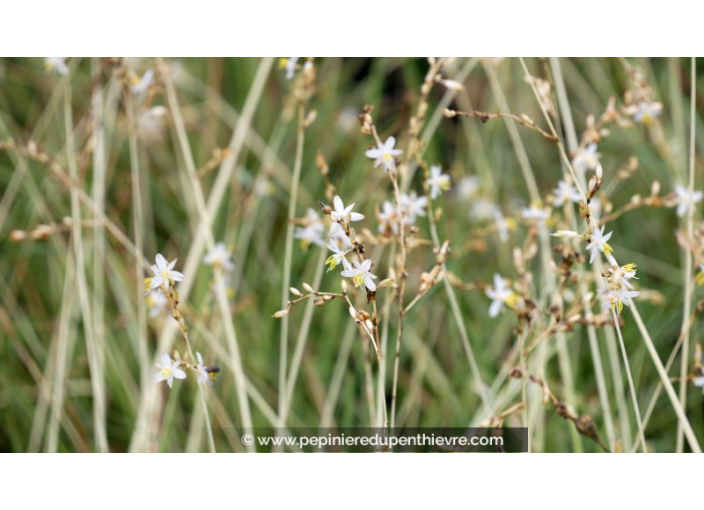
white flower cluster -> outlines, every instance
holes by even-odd
[[[419,197],[413,190],[410,194],[400,193],[400,208],[390,201],[383,202],[381,209],[377,214],[377,218],[379,222],[379,232],[384,233],[398,235],[399,231],[398,226],[402,223],[409,226],[415,224],[417,217],[422,217],[426,216],[426,210],[428,199],[424,196]]]
[[[330,271],[341,264],[343,267],[342,276],[351,278],[356,288],[363,285],[370,291],[376,291],[376,286],[374,281],[377,277],[371,273],[372,263],[371,259],[364,259],[360,261],[354,258],[351,263],[346,257],[355,251],[351,241],[348,237],[349,224],[364,219],[364,215],[352,211],[355,203],[346,207],[339,196],[335,196],[333,202],[333,208],[329,208],[328,215],[332,223],[330,231],[330,239],[327,246],[333,253],[326,261]]]
[[[145,286],[147,290],[147,304],[150,309],[150,316],[155,316],[165,310],[169,300],[164,293],[169,292],[166,288],[179,281],[183,281],[184,277],[182,273],[173,270],[177,259],[169,263],[161,254],[157,254],[155,263],[151,268],[155,276],[145,279]],[[201,353],[196,351],[197,365],[191,365],[172,359],[170,355],[165,353],[161,355],[160,362],[154,365],[160,370],[154,375],[154,382],[166,381],[168,386],[172,388],[174,379],[185,379],[187,375],[183,368],[193,369],[198,375],[198,384],[211,384],[211,381],[220,370],[216,367],[205,367]],[[204,260],[205,264],[218,265],[227,271],[231,271],[235,268],[230,253],[222,243],[217,243]],[[175,313],[179,312],[175,308]]]
[[[161,362],[154,365],[160,370],[154,376],[154,382],[166,381],[169,388],[172,388],[174,378],[183,380],[187,378],[187,373],[183,370],[187,365],[177,360],[172,359],[167,353],[161,354]],[[215,367],[208,367],[204,365],[200,352],[196,352],[198,364],[190,367],[197,372],[197,381],[199,385],[207,385],[212,384],[212,378],[211,374],[216,374],[219,370]]]
[[[235,264],[233,260],[231,252],[224,243],[220,242],[215,244],[202,260],[204,264],[212,266],[216,271],[214,286],[214,291],[221,290],[227,295],[231,290],[230,286],[232,278],[232,274],[235,268]]]

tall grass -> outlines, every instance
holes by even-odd
[[[0,450],[7,451],[245,451],[240,432],[249,427],[412,426],[463,426],[500,421],[507,426],[529,425],[532,451],[602,451],[583,427],[588,416],[607,450],[696,451],[704,437],[701,389],[693,385],[701,291],[694,283],[700,260],[678,244],[674,231],[697,237],[701,203],[681,219],[666,199],[619,213],[648,195],[657,180],[665,197],[678,184],[695,191],[702,182],[698,151],[704,141],[698,73],[702,66],[689,59],[459,59],[442,67],[442,76],[463,86],[427,80],[434,63],[421,59],[314,59],[316,76],[305,97],[299,96],[302,58],[292,81],[273,59],[71,59],[66,77],[45,70],[41,59],[0,59],[0,189]],[[561,262],[554,233],[558,216],[536,228],[520,216],[522,207],[548,200],[558,181],[568,176],[586,194],[592,173],[573,168],[572,159],[592,115],[600,116],[613,96],[619,106],[635,81],[635,69],[665,108],[651,125],[612,126],[599,144],[605,181],[598,197],[617,214],[607,223],[619,261],[637,263],[639,297],[622,311],[620,328],[593,323],[602,311],[597,284],[607,267],[583,262],[574,267],[575,286],[566,286],[555,269]],[[320,292],[341,293],[340,270],[325,272],[326,249],[293,238],[308,209],[332,202],[331,190],[367,217],[356,227],[379,278],[395,277],[395,286],[378,290],[374,306],[348,282],[350,304],[377,317],[378,360],[368,334],[350,318],[347,304],[338,298],[317,307],[313,300],[294,306],[283,319],[272,318],[305,283]],[[152,316],[145,300],[143,280],[157,252],[172,260],[187,278],[176,286],[191,347],[222,371],[212,387],[198,387],[193,376],[170,389],[153,381],[154,363],[163,352],[189,357],[178,325],[167,312]],[[410,191],[425,194],[428,166],[436,164],[452,177],[452,189],[429,202],[428,213],[399,239],[384,239],[377,230],[380,204]],[[485,291],[495,272],[527,287],[537,306],[529,325],[509,309],[491,319]],[[395,136],[402,155],[397,183],[364,156],[375,140],[360,132],[359,115],[368,104],[380,140]],[[219,273],[201,262],[205,254],[219,241],[235,248],[229,295],[216,284]],[[585,323],[540,338],[557,320],[549,309],[560,302],[565,315],[591,293],[596,293],[581,312]],[[500,240],[494,222],[469,214],[482,199],[499,206],[509,225],[508,241]],[[155,83],[143,96],[130,93],[131,75],[140,76],[149,68],[158,71]],[[527,72],[548,82],[554,111],[547,111],[539,90],[524,78]],[[443,108],[506,115],[483,122],[476,117],[443,117]],[[438,264],[442,279],[418,295],[422,275]],[[144,128],[145,113],[159,105],[166,111],[150,132]],[[585,229],[576,205],[562,220],[580,233]],[[461,192],[461,181],[476,176],[481,186],[471,197]],[[639,160],[636,171],[623,170],[631,155]],[[517,269],[515,249],[526,263],[522,275]],[[445,259],[437,255],[446,240],[451,248]]]

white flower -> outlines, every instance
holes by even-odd
[[[154,69],[148,69],[144,74],[141,79],[137,80],[131,87],[132,94],[137,95],[144,96],[147,90],[151,85],[153,81],[154,77]]]
[[[597,145],[594,143],[590,143],[584,150],[580,150],[572,161],[573,167],[578,171],[584,171],[588,169],[595,169],[599,163],[599,159],[600,155],[597,151]]]
[[[395,156],[402,155],[402,150],[394,149],[395,143],[395,137],[389,137],[384,144],[377,143],[377,148],[368,150],[365,153],[368,158],[375,159],[374,164],[375,168],[379,166],[383,163],[385,171],[394,170],[396,169],[395,160]]]
[[[304,226],[297,228],[294,233],[294,238],[301,240],[303,244],[307,245],[312,243],[322,247],[325,246],[323,235],[325,231],[325,227],[318,214],[314,209],[308,208]]]
[[[487,199],[480,198],[472,202],[469,212],[469,217],[476,220],[480,220],[489,219],[495,217],[496,211],[499,207]]]
[[[479,182],[477,176],[463,177],[457,184],[456,188],[458,197],[464,200],[469,200],[475,195],[479,188]]]
[[[434,164],[430,169],[430,176],[427,182],[430,187],[431,195],[431,199],[435,200],[440,193],[449,189],[451,185],[450,177],[446,174],[442,174],[442,170],[440,166]]]
[[[174,282],[183,281],[184,275],[177,271],[172,271],[177,261],[177,259],[168,264],[166,260],[161,254],[156,254],[156,265],[152,265],[153,276],[150,283],[150,288],[154,289],[159,287],[163,284],[167,286],[173,281]]]
[[[633,119],[637,122],[648,124],[661,114],[662,108],[662,104],[658,102],[649,103],[642,100],[638,105],[637,109],[633,115]]]
[[[603,252],[611,264],[616,265],[615,259],[611,256],[612,248],[607,242],[612,237],[613,231],[605,235],[604,234],[605,225],[602,225],[601,229],[595,228],[590,237],[591,241],[587,244],[586,249],[591,251],[590,263],[593,263],[596,257],[598,251]]]
[[[285,68],[286,74],[286,79],[290,81],[293,77],[297,66],[297,62],[300,57],[285,57],[281,59],[281,67]]]
[[[531,221],[535,221],[539,223],[545,222],[549,218],[550,214],[550,210],[541,208],[541,207],[532,206],[528,208],[523,208],[521,212],[521,216],[525,219]]]
[[[203,364],[203,360],[200,352],[196,352],[198,363],[196,367],[198,375],[198,379],[197,381],[199,385],[206,385],[213,384],[211,380],[205,366]]]
[[[508,223],[505,218],[500,208],[496,207],[494,210],[494,217],[496,222],[496,226],[499,238],[503,242],[508,241]]]
[[[345,208],[344,204],[339,196],[335,196],[333,202],[334,208],[330,213],[330,219],[334,222],[331,227],[330,235],[338,235],[343,229],[340,224],[341,221],[347,224],[353,221],[359,221],[365,218],[363,214],[352,212],[352,210],[355,204],[354,203]]]
[[[400,201],[401,207],[405,214],[404,217],[404,223],[411,225],[415,223],[417,215],[422,217],[426,216],[427,197],[423,196],[418,197],[415,191],[413,191],[409,194],[400,194]]]
[[[394,204],[389,201],[385,201],[382,205],[382,209],[376,214],[380,225],[378,226],[379,232],[398,234],[399,214]]]
[[[68,75],[69,69],[65,61],[64,57],[45,57],[45,68],[49,71],[54,71],[63,76]]]
[[[493,300],[489,310],[489,316],[493,318],[497,316],[504,308],[504,304],[509,304],[510,307],[515,298],[515,294],[511,289],[506,287],[506,281],[497,273],[495,273],[493,278],[494,284],[493,288],[490,288],[485,291],[488,297]]]
[[[158,382],[167,381],[168,387],[172,387],[174,378],[181,379],[186,379],[186,373],[180,368],[180,362],[171,359],[171,357],[167,354],[161,354],[161,363],[156,363],[156,367],[161,370],[154,375],[154,381]]]
[[[702,200],[704,193],[700,191],[694,191],[690,192],[687,188],[676,184],[675,188],[677,207],[677,215],[682,218],[688,211],[690,207],[694,207],[695,204]]]
[[[609,267],[610,279],[612,285],[618,288],[627,288],[633,290],[633,286],[628,280],[633,278],[638,279],[636,276],[636,264],[627,264],[623,266],[613,267],[615,266]]]
[[[357,260],[353,260],[354,268],[347,269],[341,272],[342,276],[351,277],[356,287],[360,287],[363,283],[367,289],[371,291],[376,291],[376,286],[372,280],[378,278],[370,272],[372,261],[369,259],[365,259],[361,264]]]
[[[168,114],[167,108],[161,105],[158,105],[151,108],[142,113],[138,118],[136,128],[140,137],[151,141],[159,141],[163,140],[164,136],[165,119]]]
[[[235,266],[231,253],[224,243],[220,242],[215,244],[203,260],[204,264],[222,268],[229,272],[230,271],[234,270]]]
[[[559,180],[557,189],[554,192],[553,205],[556,207],[562,207],[567,202],[579,203],[581,196],[575,187],[563,180]]]
[[[164,310],[168,301],[164,294],[159,290],[150,290],[146,296],[146,300],[147,306],[149,310],[149,316],[153,318],[159,316]]]
[[[639,295],[639,292],[630,290],[620,289],[604,290],[602,298],[604,302],[602,308],[612,307],[617,310],[617,313],[621,313],[624,304],[630,307],[630,303],[629,300]]]
[[[342,264],[345,270],[351,269],[351,265],[349,261],[345,258],[347,253],[349,252],[349,249],[341,249],[336,243],[331,240],[326,246],[334,253],[326,261],[326,265],[330,265],[328,272],[334,269],[337,265]]]

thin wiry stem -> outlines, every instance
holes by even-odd
[[[133,218],[136,256],[135,261],[135,296],[137,307],[138,331],[138,344],[140,368],[141,389],[143,396],[151,380],[149,373],[149,359],[147,332],[147,328],[142,281],[143,277],[143,269],[140,261],[144,258],[143,239],[143,226],[144,222],[143,207],[141,192],[141,178],[137,140],[132,100],[128,91],[124,96],[126,114],[127,118],[130,153],[130,166],[132,185]]]
[[[658,384],[652,395],[649,403],[643,418],[644,427],[647,427],[648,424],[653,412],[657,401],[663,387],[662,382],[658,380]],[[681,346],[684,340],[684,336],[680,335],[665,365],[665,371],[669,373]],[[636,451],[639,445],[639,440],[636,440],[633,445],[631,452]],[[691,326],[697,315],[696,312],[691,314],[689,320]]]
[[[685,260],[684,283],[685,287],[681,331],[681,335],[684,339],[682,346],[680,373],[679,399],[682,406],[686,410],[688,382],[686,379],[689,369],[690,324],[689,319],[691,308],[692,262],[692,256],[685,247],[684,252]],[[690,94],[691,98],[690,117],[689,164],[688,194],[692,196],[694,189],[695,155],[696,111],[696,57],[691,57],[691,77]],[[692,238],[694,228],[693,224],[694,204],[692,203],[688,209],[686,225],[688,239]],[[680,421],[677,431],[676,452],[681,453],[684,448],[684,440],[682,424]]]
[[[108,452],[107,430],[105,396],[104,375],[100,361],[102,348],[98,343],[95,337],[89,299],[89,293],[86,275],[85,249],[82,238],[80,202],[77,192],[72,187],[71,196],[71,207],[73,222],[72,239],[76,257],[76,280],[88,355],[94,404],[93,409],[95,440],[97,449],[102,452]],[[70,74],[65,77],[64,111],[67,159],[70,177],[74,182],[78,182],[78,169],[75,157],[75,143],[73,133],[73,123]]]
[[[294,226],[294,221],[296,213],[296,207],[302,163],[305,134],[305,105],[301,100],[297,110],[297,134],[296,149],[291,190],[289,197],[288,218],[286,233],[283,279],[282,286],[282,302],[281,309],[285,309],[288,305],[292,262]],[[289,318],[286,314],[281,320],[279,359],[279,391],[278,412],[281,426],[285,425],[287,389],[288,339]]]
[[[621,351],[631,394],[638,427],[639,436],[643,449],[643,453],[647,453],[647,449],[643,425],[640,412],[634,383],[632,378],[629,361],[617,315],[612,307],[611,311],[613,320],[617,333],[620,344]]]
[[[106,166],[105,135],[103,93],[99,78],[101,67],[98,59],[94,58],[91,61],[93,72],[94,85],[92,100],[92,111],[94,144],[93,157],[93,197],[97,206],[105,208]],[[105,229],[101,222],[96,222],[93,232],[93,299],[92,303],[93,321],[93,329],[97,346],[103,346],[105,341],[105,272],[104,268],[106,247]],[[105,367],[104,349],[98,348],[98,363],[100,367]]]
[[[557,142],[558,149],[564,163],[568,169],[582,198],[585,203],[587,202],[585,191],[586,185],[586,180],[581,172],[578,175],[572,165],[561,141]],[[620,367],[617,361],[617,355],[615,352],[615,342],[612,337],[610,338],[611,333],[607,329],[607,344],[612,365],[612,369],[615,381],[621,381],[620,372]],[[622,420],[622,433],[627,434],[631,427],[623,425],[628,419],[627,409],[625,407],[625,399],[621,398],[622,394],[622,389],[620,384],[616,385],[617,393],[617,399],[619,403],[620,417]],[[546,121],[552,133],[557,137],[557,133],[550,117],[541,100],[534,82],[531,79],[530,83],[536,99],[540,106]],[[530,75],[523,58],[519,58],[526,75]],[[601,281],[597,266],[594,270],[597,283]]]
[[[490,80],[490,84],[500,109],[507,115],[506,120],[507,129],[526,183],[532,202],[540,203],[541,199],[527,152],[515,123],[514,115],[509,115],[510,109],[498,79],[492,66],[485,64],[485,69]],[[550,245],[547,227],[544,223],[538,224],[541,250],[541,258],[544,281],[542,299],[546,299],[552,293],[556,286],[556,278],[550,266]],[[560,333],[557,338],[558,356],[558,361],[561,377],[564,381],[566,396],[568,400],[576,405],[576,398],[569,354],[564,334]],[[575,452],[583,451],[581,436],[576,430],[571,429],[571,435]],[[544,352],[545,347],[541,345],[541,352],[540,359],[547,361]],[[526,400],[522,413],[528,413],[528,404]],[[543,406],[534,408],[542,412]]]
[[[615,444],[615,434],[605,376],[595,327],[590,324],[587,328],[588,339],[593,363],[600,403],[603,415],[609,447],[613,452]],[[566,135],[568,148],[572,151],[577,150],[579,143],[570,107],[558,57],[551,57],[550,60],[552,73],[554,78],[556,92],[559,109]],[[584,276],[584,270],[580,266],[580,291],[584,296],[589,291]],[[583,172],[576,172],[582,181],[582,185],[586,187],[586,178]],[[588,319],[594,316],[590,305],[585,311]],[[577,224],[573,216],[572,216],[572,225]],[[598,269],[593,269],[596,278]],[[621,388],[620,383],[617,388]]]
[[[291,400],[296,382],[312,321],[312,318],[315,307],[314,300],[308,300],[294,350],[290,369],[288,372],[288,378],[286,386],[286,391],[285,406],[281,418],[281,423],[285,424],[290,408]],[[324,248],[322,248],[319,255],[316,266],[316,271],[313,281],[313,288],[319,290],[325,266],[324,262],[327,254]]]
[[[208,246],[212,249],[214,245],[214,238],[210,227],[211,223],[201,185],[197,175],[197,171],[176,96],[175,88],[169,74],[165,71],[164,77],[167,93],[167,98],[186,166],[188,176],[195,199],[198,212],[201,222],[208,226],[205,233]],[[247,429],[252,429],[252,420],[246,390],[246,384],[235,330],[232,320],[231,310],[226,298],[224,286],[220,284],[221,274],[216,270],[216,283],[215,287],[217,302],[222,318],[235,372],[238,400],[243,426]],[[211,451],[215,453],[215,446],[203,388],[199,385],[200,398],[203,405]],[[189,341],[188,345],[191,358],[195,360]],[[254,450],[253,445],[247,445],[250,451]],[[162,62],[161,68],[166,69]]]
[[[679,419],[683,426],[683,431],[693,451],[697,453],[703,453],[683,408],[679,400],[668,375],[664,367],[651,338],[633,301],[631,299],[631,308],[642,337],[660,377],[673,407]]]

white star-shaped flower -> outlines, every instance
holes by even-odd
[[[469,200],[476,194],[480,187],[478,178],[475,176],[469,176],[461,179],[457,184],[456,188],[458,197],[464,200]]]
[[[159,316],[165,309],[168,301],[164,295],[160,290],[150,290],[146,296],[146,301],[149,312],[149,316],[152,318]]]
[[[494,283],[493,288],[490,288],[485,291],[488,297],[493,300],[489,310],[489,316],[493,318],[497,316],[504,308],[504,305],[508,302],[510,303],[515,296],[513,291],[506,286],[506,281],[497,273],[495,273],[493,279]]]
[[[363,220],[365,216],[359,213],[351,212],[355,205],[354,203],[345,208],[344,204],[339,196],[335,196],[333,202],[334,207],[329,216],[333,223],[331,227],[330,234],[331,236],[335,235],[339,235],[340,232],[344,232],[344,230],[340,224],[341,223],[349,224],[350,222]]]
[[[351,250],[347,249],[343,249],[338,246],[335,242],[331,240],[327,245],[328,249],[330,249],[333,253],[326,261],[326,265],[330,265],[328,272],[334,269],[337,265],[342,264],[344,269],[351,269],[351,264],[346,258],[347,253]]]
[[[154,69],[148,69],[144,74],[141,79],[137,80],[131,87],[131,94],[137,95],[144,96],[147,90],[151,85],[154,79]]]
[[[379,232],[398,234],[399,214],[394,205],[389,201],[384,201],[381,210],[376,214],[380,225],[378,226]]]
[[[166,381],[169,387],[172,387],[174,378],[181,379],[186,379],[186,374],[180,367],[180,362],[171,359],[171,357],[167,354],[161,354],[161,363],[156,363],[156,367],[161,370],[154,375],[154,381],[159,382]]]
[[[614,309],[620,314],[624,304],[630,307],[630,303],[629,300],[639,295],[639,292],[625,289],[610,289],[603,292],[602,298],[604,302],[602,308],[612,307]]]
[[[430,176],[427,182],[430,188],[431,199],[435,200],[440,193],[449,189],[451,184],[449,175],[442,173],[441,167],[437,165],[433,165],[430,169]]]
[[[200,352],[196,352],[198,362],[196,368],[198,376],[198,380],[197,381],[199,385],[211,385],[212,382],[207,371],[205,366],[204,366],[202,357]]]
[[[173,281],[174,282],[183,281],[184,275],[177,271],[172,270],[176,263],[177,259],[169,263],[166,260],[161,254],[156,254],[156,264],[151,267],[154,274],[150,283],[150,288],[154,289],[159,287],[163,284],[167,286]]]
[[[695,204],[702,200],[704,193],[701,191],[694,191],[690,192],[687,188],[679,185],[675,185],[676,200],[678,204],[677,209],[677,215],[682,218],[688,211],[690,207],[694,208]]]
[[[573,167],[578,171],[584,171],[588,169],[595,169],[599,163],[599,159],[600,155],[597,151],[597,147],[596,143],[590,143],[584,149],[579,151],[572,161]]]
[[[297,62],[300,57],[286,57],[282,59],[282,67],[284,67],[286,72],[286,79],[290,81],[293,77],[297,66]]]
[[[521,214],[522,218],[527,220],[534,221],[539,223],[544,222],[549,218],[550,214],[550,210],[535,206],[530,206],[532,207],[522,209]]]
[[[314,244],[321,247],[325,246],[323,235],[325,231],[325,227],[318,214],[314,209],[308,208],[306,217],[304,220],[304,226],[297,227],[294,233],[294,238],[300,240],[305,245]]]
[[[215,244],[211,250],[205,256],[203,260],[204,264],[222,268],[228,272],[234,270],[235,266],[234,262],[232,259],[232,255],[224,243],[220,242]]]
[[[662,110],[662,104],[658,102],[649,103],[641,100],[633,116],[634,121],[645,124],[649,124],[657,117],[661,114]]]
[[[385,171],[396,170],[395,157],[401,155],[402,151],[394,148],[395,144],[395,137],[390,137],[382,144],[377,142],[377,148],[368,150],[365,153],[367,157],[375,160],[374,164],[375,168],[383,164]]]
[[[410,194],[400,194],[400,200],[401,206],[404,212],[405,212],[404,223],[411,225],[415,224],[417,216],[425,217],[426,215],[427,197],[423,196],[418,197],[415,191],[411,191]]]
[[[63,76],[68,74],[69,70],[64,57],[45,57],[45,68],[49,71],[54,71]]]
[[[554,197],[553,202],[554,207],[562,207],[567,202],[579,203],[581,199],[581,196],[576,188],[572,185],[563,180],[559,180],[557,189],[553,193]]]
[[[365,259],[361,264],[357,260],[353,260],[354,267],[341,272],[342,276],[352,278],[356,288],[363,284],[370,291],[376,291],[376,286],[373,280],[378,278],[370,272],[372,261],[369,259]]]
[[[596,256],[599,251],[604,253],[607,258],[612,265],[616,265],[615,260],[611,254],[612,250],[611,246],[606,242],[612,237],[613,231],[605,235],[604,234],[605,225],[602,225],[601,229],[595,228],[590,237],[590,241],[585,248],[590,251],[591,251],[590,264],[594,262]]]

